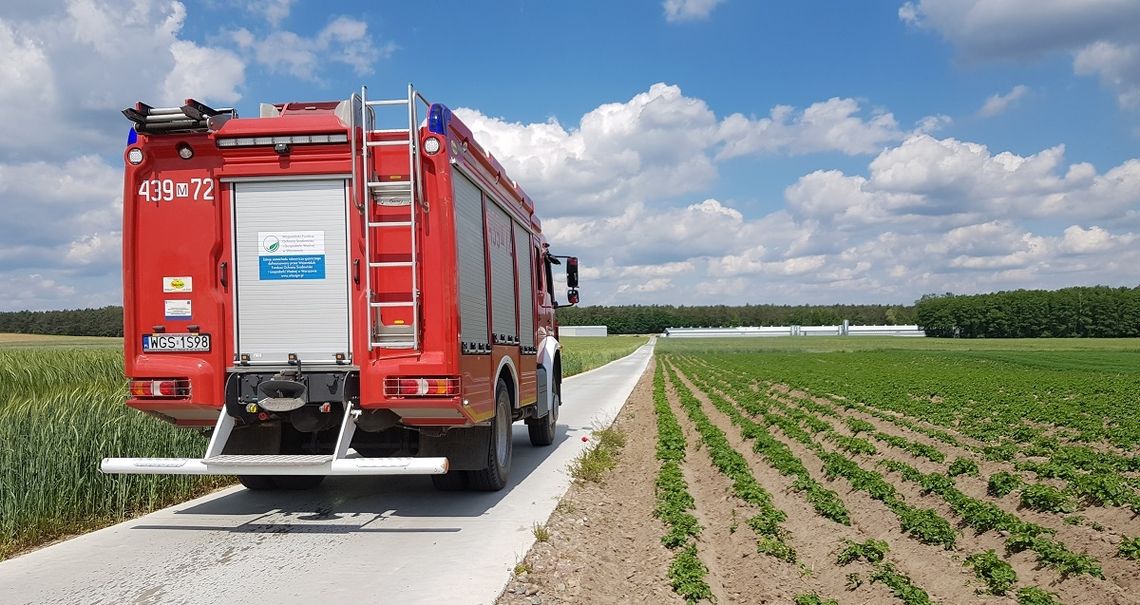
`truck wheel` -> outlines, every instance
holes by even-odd
[[[486,467],[480,470],[468,472],[468,483],[472,489],[480,491],[499,491],[508,483],[512,454],[512,422],[510,394],[506,383],[501,377],[496,384],[496,414],[492,422],[490,438],[488,440],[487,462]]]
[[[560,381],[555,383],[554,389],[552,389],[553,399],[550,410],[544,417],[530,420],[527,423],[530,441],[532,445],[538,447],[551,445],[554,441],[556,436],[556,426],[560,404]]]
[[[247,489],[253,491],[263,491],[277,488],[272,476],[262,475],[245,475],[238,477],[239,482]]]

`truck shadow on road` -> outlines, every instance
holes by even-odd
[[[481,517],[499,505],[548,460],[548,455],[569,438],[566,425],[559,425],[555,443],[547,447],[531,447],[524,427],[516,424],[513,436],[513,455],[510,484],[499,492],[443,492],[435,490],[428,476],[330,476],[314,490],[257,492],[241,489],[201,502],[174,509],[172,523],[142,523],[129,527],[134,530],[215,531],[237,533],[304,533],[313,534],[459,532],[461,528],[446,522],[451,519]],[[542,468],[542,472],[564,472],[565,468]],[[549,466],[558,464],[551,459]]]

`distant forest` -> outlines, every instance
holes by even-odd
[[[119,306],[56,311],[30,311],[0,312],[0,332],[14,333],[84,336],[122,336],[123,318],[123,309]]]
[[[1066,288],[1054,291],[1038,290],[1022,290],[973,295],[926,295],[916,303],[917,323],[925,328],[927,336],[971,338],[1100,337],[1140,337],[1140,288],[1116,288],[1096,286]]]
[[[659,333],[670,327],[719,327],[799,325],[803,326],[836,325],[848,320],[854,325],[886,325],[915,324],[916,315],[913,306],[865,305],[827,305],[815,306],[761,305],[723,306],[622,305],[616,306],[563,307],[557,310],[557,317],[561,325],[607,325],[610,334],[638,334]]]

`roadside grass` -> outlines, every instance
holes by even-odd
[[[620,335],[604,337],[566,337],[559,339],[562,346],[562,367],[563,377],[567,377],[599,367],[609,362],[628,355],[648,341],[648,336],[636,336]]]
[[[604,479],[605,474],[616,466],[618,455],[626,442],[626,435],[618,429],[611,427],[597,429],[592,432],[595,444],[584,451],[573,460],[570,466],[570,473],[573,478],[584,481],[599,483]]]

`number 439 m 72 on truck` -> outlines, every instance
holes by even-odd
[[[106,458],[100,468],[109,473],[236,475],[248,489],[311,488],[328,475],[429,474],[438,489],[498,490],[508,484],[514,421],[525,420],[533,446],[554,442],[562,384],[553,265],[565,266],[568,304],[577,303],[578,259],[550,254],[532,200],[446,106],[429,102],[409,84],[406,98],[369,101],[366,88],[343,101],[261,104],[259,117],[247,118],[188,99],[182,107],[156,108],[140,103],[123,111],[133,125],[125,154],[124,227],[124,347],[130,406],[182,427],[204,428],[210,439],[203,458]],[[381,128],[378,116],[396,117],[399,127]]]

